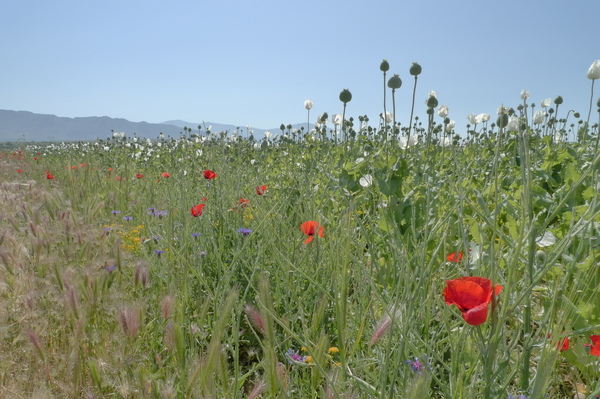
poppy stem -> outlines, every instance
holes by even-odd
[[[591,91],[590,102],[589,108],[588,115],[585,127],[585,130],[582,135],[582,147],[585,147],[585,143],[586,139],[589,129],[589,122],[591,114],[593,99],[594,85],[595,79],[592,79]]]
[[[410,137],[411,133],[413,116],[414,112],[414,108],[416,91],[417,83],[418,76],[415,76],[415,80],[414,85],[412,99],[411,112],[409,124],[408,129],[407,143],[411,142],[410,141]]]

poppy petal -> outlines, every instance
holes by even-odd
[[[488,303],[485,303],[462,313],[463,319],[469,324],[475,326],[482,324],[487,320],[488,312]]]
[[[324,226],[321,226],[318,233],[319,236],[324,238]]]
[[[313,240],[314,236],[315,235],[310,235],[304,242],[304,244],[308,244],[309,243]]]

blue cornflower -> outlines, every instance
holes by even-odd
[[[252,229],[246,228],[241,228],[237,231],[240,233],[244,236],[246,236],[252,233]]]
[[[289,363],[298,362],[305,362],[306,358],[306,356],[301,356],[303,355],[298,354],[298,352],[290,348],[286,353],[286,354],[290,359]]]
[[[425,364],[422,362],[416,357],[415,356],[414,360],[409,360],[405,361],[405,364],[409,365],[411,368],[413,372],[421,374],[423,370],[424,370],[426,366],[429,367],[429,363]]]
[[[191,233],[191,236],[195,238],[197,238],[202,234],[198,233]]]
[[[165,251],[166,250],[158,249],[153,251],[155,252],[153,253],[156,253],[160,258],[161,254],[163,254]]]
[[[107,265],[103,266],[103,269],[107,271],[109,274],[114,271],[117,267],[116,265]]]
[[[116,215],[120,213],[120,211],[118,210],[113,210],[111,213],[114,215]]]
[[[134,218],[130,216],[126,216],[122,218],[126,221],[130,221]]]

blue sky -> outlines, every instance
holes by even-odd
[[[390,62],[389,76],[398,72],[404,84],[396,93],[397,118],[404,126],[408,123],[414,79],[407,73],[412,62],[417,60],[424,70],[418,81],[415,114],[425,118],[425,100],[430,90],[437,90],[439,103],[447,105],[460,133],[468,122],[466,114],[487,112],[495,116],[498,105],[518,106],[522,88],[531,91],[530,101],[539,104],[542,99],[561,95],[564,99],[562,110],[574,109],[587,116],[591,83],[585,75],[592,62],[600,57],[598,27],[600,0],[479,1],[324,1],[171,1],[5,1],[0,7],[0,34],[2,38],[0,69],[0,109],[19,110],[70,117],[107,116],[135,121],[161,122],[175,118],[197,123],[204,121],[265,128],[306,121],[305,99],[312,99],[311,122],[321,112],[341,113],[342,107],[337,95],[346,87],[354,94],[346,112],[350,116],[368,115],[373,122],[383,110],[383,77],[378,67],[384,58]],[[593,97],[600,97],[600,86]]]

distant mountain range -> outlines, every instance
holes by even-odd
[[[200,133],[205,133],[205,129],[210,128],[212,133],[226,131],[233,132],[238,131],[242,137],[248,136],[247,127],[209,122],[193,123],[180,120],[172,120],[161,123],[133,122],[121,118],[99,117],[79,117],[73,118],[44,114],[38,114],[26,111],[0,110],[0,141],[22,141],[26,142],[37,141],[87,141],[112,137],[112,132],[125,132],[127,136],[134,136],[155,139],[163,132],[164,136],[178,137],[185,133],[184,128],[192,129],[192,134],[198,134],[201,127]],[[264,137],[264,132],[269,130],[274,134],[281,133],[279,127],[268,129],[259,129],[250,127],[256,140]],[[301,123],[292,125],[295,129],[306,128],[306,124]],[[314,127],[311,123],[310,128]]]

